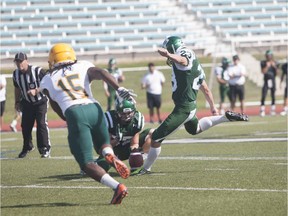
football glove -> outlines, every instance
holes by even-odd
[[[132,97],[137,97],[137,96],[134,92],[133,90],[124,88],[125,87],[119,87],[117,91],[118,95],[122,98],[127,100],[131,100],[134,103],[136,103],[135,99]]]

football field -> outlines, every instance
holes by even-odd
[[[52,150],[50,159],[41,159],[37,149],[23,159],[16,158],[22,147],[22,140],[21,133],[1,133],[1,216],[26,215],[48,216],[67,215],[97,215],[101,216],[154,215],[176,216],[205,215],[232,215],[287,216],[287,117],[278,116],[261,118],[252,116],[249,122],[229,122],[217,126],[196,136],[191,136],[182,128],[163,142],[161,155],[152,168],[152,174],[148,175],[131,177],[125,180],[121,179],[114,170],[109,171],[111,175],[128,187],[129,193],[128,197],[124,199],[121,205],[115,206],[109,205],[113,191],[87,177],[82,177],[79,173],[79,168],[69,151],[67,140],[67,129],[54,129],[50,131]],[[36,143],[36,135],[33,131],[33,139]],[[147,123],[146,127],[157,127]]]

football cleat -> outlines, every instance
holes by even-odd
[[[126,179],[127,178],[130,176],[130,171],[125,164],[114,155],[108,153],[108,154],[105,155],[105,158],[107,162],[111,165],[112,165],[122,178]]]
[[[27,156],[26,155],[30,152],[31,152],[36,148],[34,147],[30,148],[32,149],[26,150],[23,149],[18,156],[19,158],[23,158]]]
[[[138,168],[136,169],[131,169],[130,172],[130,176],[136,176],[142,169],[143,168]]]
[[[144,168],[140,168],[138,171],[138,173],[134,172],[133,171],[134,175],[138,176],[147,174],[151,174],[151,171],[147,170]]]
[[[242,113],[243,114],[239,113],[236,113],[232,111],[226,111],[225,114],[226,118],[230,121],[247,121],[249,120],[248,116]]]
[[[110,203],[111,204],[121,204],[121,203],[123,199],[124,198],[128,195],[128,191],[126,186],[125,185],[120,183],[117,187],[115,191],[112,199]]]

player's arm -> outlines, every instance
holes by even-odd
[[[88,76],[91,83],[94,80],[102,80],[108,84],[116,90],[120,87],[119,86],[117,82],[113,76],[106,70],[96,67],[92,67],[88,69]]]
[[[178,55],[179,54],[173,54],[169,53],[166,49],[162,48],[158,48],[158,52],[161,56],[169,58],[169,59],[175,63],[185,66],[189,65],[188,64],[188,59],[186,57]]]
[[[131,100],[136,103],[136,102],[133,97],[134,97],[138,96],[132,92],[134,91],[123,88],[125,87],[120,87],[114,77],[106,70],[96,67],[92,67],[88,69],[87,74],[88,72],[89,81],[91,82],[94,80],[102,80],[108,84],[113,88],[116,90],[120,97],[125,98],[123,99]]]
[[[140,132],[136,133],[132,138],[130,144],[130,148],[131,150],[136,149],[140,148],[139,147],[139,138]]]
[[[209,88],[205,80],[203,80],[202,85],[201,83],[200,89],[203,93],[205,96],[206,100],[209,104],[211,112],[214,115],[219,115],[218,110],[215,105],[212,93]]]
[[[65,121],[66,121],[66,119],[62,112],[62,111],[59,105],[53,100],[51,98],[48,91],[46,90],[48,89],[44,89],[43,92],[49,99],[49,102],[51,106],[54,111],[55,112],[57,113],[59,117]]]
[[[110,133],[110,143],[112,146],[113,147],[117,146],[119,142],[119,139],[114,135]]]
[[[268,62],[264,60],[260,62],[261,70],[261,71],[263,74],[267,73],[268,69],[270,65],[269,66],[269,62]]]
[[[222,84],[226,84],[228,82],[220,77],[222,76],[216,76],[216,78],[218,82],[218,83]]]
[[[15,105],[14,103],[15,110],[20,112],[21,111],[20,108],[21,104],[20,106],[21,98],[21,92],[20,88],[16,87],[14,87],[14,93],[15,101]]]

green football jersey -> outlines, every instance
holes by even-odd
[[[173,62],[172,65],[172,98],[176,106],[177,105],[188,105],[194,102],[196,102],[198,91],[202,83],[205,78],[205,74],[203,69],[194,52],[191,50],[185,48],[177,50],[176,54],[181,55],[187,59],[188,63],[186,66],[181,65]]]
[[[135,111],[135,113],[133,119],[127,124],[121,124],[121,123],[118,117],[116,110],[113,110],[105,112],[105,117],[108,129],[110,134],[119,140],[119,144],[124,145],[128,144],[134,135],[142,130],[144,126],[144,117],[139,111]]]

